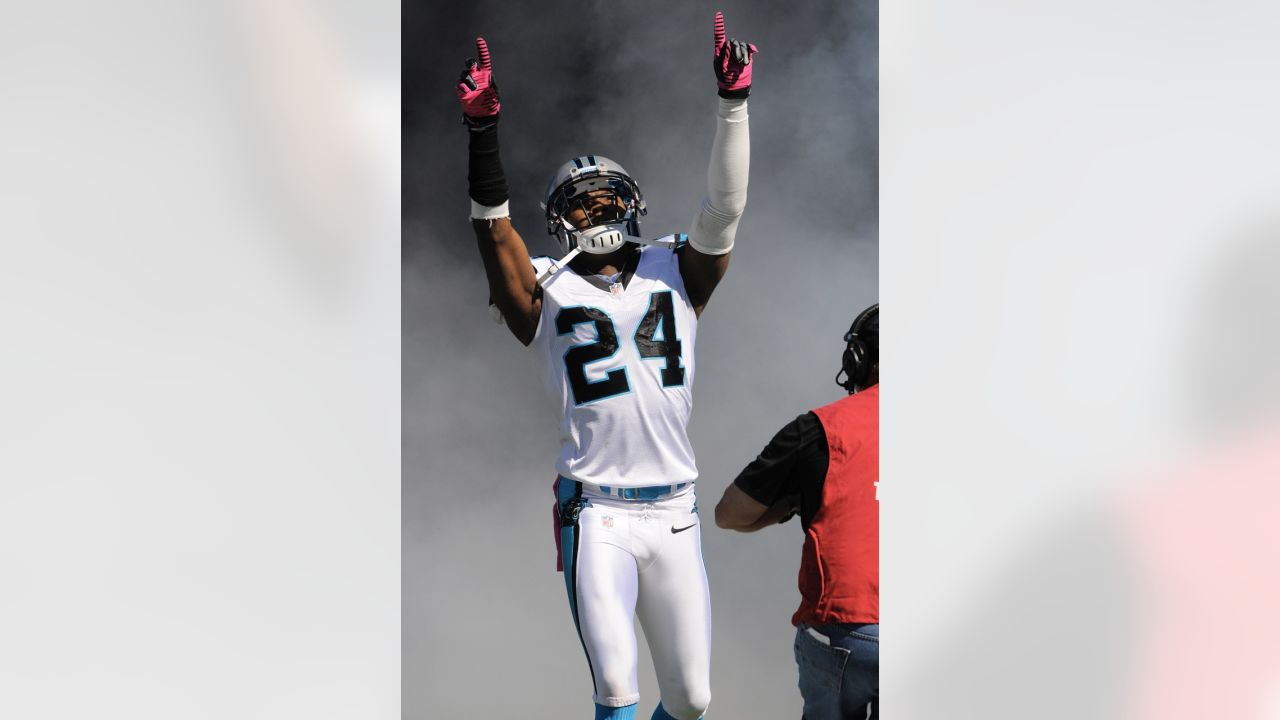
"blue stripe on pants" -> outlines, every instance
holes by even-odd
[[[581,485],[566,478],[560,477],[557,484],[557,499],[560,504],[562,521],[561,534],[561,547],[564,575],[570,608],[574,624],[587,661],[593,685],[593,692],[597,692],[593,665],[582,636],[577,608],[576,577],[579,535],[577,518],[570,524],[566,524],[569,514],[565,512],[565,503],[581,495]]]

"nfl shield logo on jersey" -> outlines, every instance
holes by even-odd
[[[603,527],[608,528],[613,528],[614,524],[614,519],[610,516],[602,516],[602,523]]]

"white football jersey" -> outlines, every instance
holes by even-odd
[[[697,320],[684,287],[677,254],[669,248],[642,245],[639,260],[628,278],[628,269],[614,286],[597,277],[586,278],[565,267],[544,282],[541,317],[531,346],[542,356],[546,389],[561,407],[559,475],[582,482],[612,487],[639,487],[690,482],[698,476],[687,427],[691,414]],[[534,258],[535,272],[540,274],[551,264],[551,258]]]

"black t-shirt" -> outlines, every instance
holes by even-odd
[[[769,507],[786,496],[797,500],[802,524],[807,528],[820,506],[824,481],[828,469],[829,453],[825,432],[817,416],[812,411],[799,416],[780,430],[756,459],[745,468],[733,482],[754,500]]]

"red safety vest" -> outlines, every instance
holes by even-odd
[[[829,463],[823,486],[821,504],[806,531],[798,583],[803,602],[792,618],[792,624],[878,623],[878,507],[877,488],[879,463],[878,406],[879,386],[877,385],[813,411],[823,426],[829,448]]]

